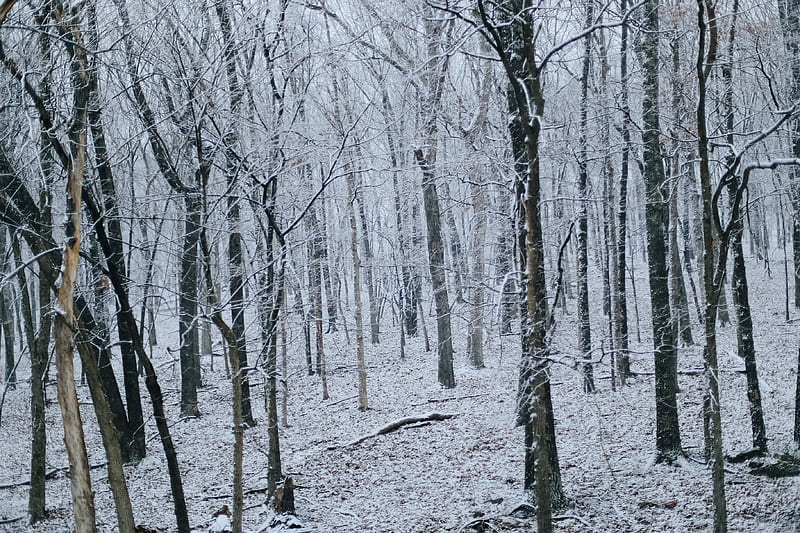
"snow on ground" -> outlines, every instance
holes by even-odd
[[[284,471],[295,478],[298,516],[308,532],[417,532],[458,531],[477,516],[505,518],[492,524],[500,530],[533,531],[530,521],[507,517],[523,500],[522,434],[513,424],[518,357],[517,338],[488,335],[485,370],[470,369],[464,355],[465,330],[456,318],[457,388],[445,391],[437,384],[435,354],[424,352],[422,338],[409,339],[406,360],[399,360],[397,329],[384,327],[381,345],[367,346],[370,411],[358,412],[354,345],[347,343],[342,332],[325,336],[331,399],[322,401],[320,379],[304,375],[302,341],[290,345],[289,427],[280,428]],[[611,391],[606,357],[597,367],[597,394],[583,394],[580,373],[570,363],[575,353],[574,315],[560,316],[556,344],[563,362],[553,366],[553,393],[563,485],[572,505],[558,516],[557,532],[602,532],[708,531],[711,523],[711,486],[709,470],[702,463],[702,374],[681,374],[679,402],[683,442],[688,458],[678,467],[654,465],[654,400],[646,292],[646,282],[639,285],[642,343],[634,342],[634,370],[641,373],[626,389]],[[180,421],[178,410],[179,378],[163,341],[155,352],[188,497],[191,523],[201,532],[211,523],[213,511],[231,503],[230,387],[218,358],[214,372],[206,366],[200,398],[202,418]],[[749,269],[764,406],[771,452],[787,451],[791,445],[798,342],[797,323],[783,321],[782,277],[776,273],[770,280],[757,264]],[[800,523],[800,481],[797,477],[774,480],[752,476],[741,465],[727,465],[726,483],[731,532],[794,532]],[[174,523],[165,463],[152,420],[148,421],[148,458],[126,470],[137,524],[172,532]],[[750,448],[750,427],[742,365],[735,354],[734,327],[720,329],[724,447],[728,455]],[[0,430],[0,486],[25,481],[29,470],[29,424],[27,384],[7,395]],[[260,424],[245,433],[245,490],[266,488],[267,445],[262,386],[255,377],[253,404]],[[68,481],[63,470],[47,483],[49,521],[31,529],[24,520],[0,525],[0,532],[70,532],[71,517]],[[54,385],[48,387],[48,463],[53,469],[67,466]],[[115,532],[112,502],[103,467],[92,471],[101,532]],[[397,419],[432,412],[457,414],[456,418],[419,425],[347,445]],[[27,486],[0,489],[0,521],[26,515]],[[80,387],[91,465],[104,462],[86,387]],[[260,491],[245,497],[245,530],[260,531],[268,517]],[[701,346],[681,348],[680,370],[701,369]],[[594,343],[598,348],[607,328],[598,309],[594,316]],[[631,338],[636,341],[635,318],[631,312]],[[694,324],[695,341],[702,337]],[[20,368],[21,379],[30,371]]]

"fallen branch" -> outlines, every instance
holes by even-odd
[[[46,480],[50,480],[56,477],[60,473],[69,471],[69,466],[66,467],[54,468],[46,473],[45,478]],[[24,480],[26,481],[15,482],[17,483],[4,484],[0,485],[0,490],[7,489],[11,489],[30,485],[30,480]],[[90,470],[101,468],[106,466],[107,462],[96,464],[90,466]]]
[[[396,431],[405,426],[421,422],[434,421],[442,421],[456,417],[458,414],[431,413],[426,415],[403,418],[390,423],[374,432],[342,445],[333,445],[328,447],[329,450],[348,447],[357,445],[369,439]]]
[[[456,397],[440,398],[442,399],[433,398],[429,399],[425,402],[415,404],[411,404],[411,407],[417,407],[431,403],[440,403],[475,398],[483,396],[486,396],[485,392],[484,394],[478,394]]]
[[[16,518],[0,520],[0,525],[5,524],[7,524],[17,522],[22,520],[26,517],[24,515]]]
[[[204,501],[223,499],[228,499],[232,498],[232,494],[221,494],[217,495],[207,496],[203,498],[203,502]],[[262,488],[257,488],[245,490],[242,495],[249,495],[263,493],[267,492],[268,488],[264,487]]]

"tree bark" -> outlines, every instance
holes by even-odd
[[[181,417],[197,417],[201,414],[198,406],[197,393],[200,373],[199,364],[199,341],[197,324],[198,306],[198,265],[199,259],[197,251],[200,230],[201,204],[199,194],[190,192],[184,196],[184,226],[179,285],[179,324],[181,383]]]
[[[525,428],[525,488],[536,504],[538,533],[549,533],[553,530],[552,509],[564,504],[554,436],[554,424],[549,382],[549,344],[547,332],[550,315],[547,308],[544,253],[540,207],[540,181],[539,138],[545,102],[541,85],[541,74],[547,63],[537,63],[533,7],[529,0],[503,2],[503,11],[509,20],[501,20],[499,27],[490,21],[483,1],[479,0],[478,8],[487,38],[500,57],[510,86],[512,119],[511,125],[512,143],[525,150],[514,150],[518,168],[516,194],[519,212],[524,213],[524,242],[520,231],[520,263],[525,274],[526,306],[520,310],[524,312],[522,348],[517,414],[517,423]]]
[[[204,226],[200,231],[199,238],[204,261],[205,273],[204,277],[212,310],[212,320],[219,330],[226,343],[232,376],[232,410],[234,443],[233,452],[233,474],[232,478],[233,492],[232,533],[242,533],[243,501],[243,438],[244,426],[242,390],[242,369],[240,365],[240,358],[237,352],[240,340],[229,325],[225,321],[218,306],[212,280],[211,254]]]

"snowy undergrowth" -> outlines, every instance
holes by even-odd
[[[456,318],[457,388],[445,391],[437,384],[435,354],[424,352],[422,338],[409,339],[406,360],[399,359],[397,330],[385,326],[381,345],[367,346],[370,411],[358,412],[354,346],[346,342],[343,332],[325,336],[331,399],[322,400],[320,380],[303,372],[302,341],[290,345],[289,426],[281,429],[284,471],[295,479],[298,517],[308,532],[417,532],[458,531],[477,517],[493,518],[496,529],[531,531],[530,521],[500,518],[522,503],[522,434],[513,426],[518,355],[517,338],[489,335],[485,369],[473,370],[465,363],[463,322]],[[702,368],[701,346],[680,349],[680,410],[682,439],[688,457],[677,467],[654,465],[654,397],[645,283],[639,283],[642,343],[633,342],[635,379],[624,390],[611,391],[606,358],[596,366],[598,393],[588,396],[581,391],[582,374],[569,364],[576,353],[574,315],[559,315],[555,343],[561,363],[553,366],[553,392],[563,484],[572,505],[557,517],[557,532],[601,532],[707,531],[711,524],[711,475],[702,462],[702,374],[691,372]],[[201,532],[221,505],[230,505],[233,438],[230,429],[230,388],[219,358],[213,371],[206,367],[199,396],[203,417],[180,421],[178,411],[178,377],[166,348],[167,332],[155,353],[183,475],[192,524]],[[785,323],[782,314],[782,280],[752,265],[750,271],[757,348],[770,450],[777,453],[790,448],[798,333],[796,322]],[[773,480],[750,475],[745,466],[727,465],[726,486],[731,531],[793,532],[800,521],[800,483],[797,478]],[[148,458],[126,470],[137,524],[171,532],[174,522],[165,463],[151,418],[148,422]],[[750,448],[750,429],[742,362],[736,357],[734,327],[720,328],[724,453],[733,454]],[[29,472],[30,432],[27,383],[7,396],[0,432],[0,486],[25,481]],[[258,425],[245,433],[245,491],[245,528],[259,532],[270,516],[263,506],[267,469],[267,444],[262,387],[257,378],[252,390]],[[68,481],[63,470],[47,482],[49,521],[30,529],[23,520],[0,525],[0,532],[69,532],[71,519]],[[58,407],[53,400],[47,407],[48,463],[53,468],[66,467]],[[101,531],[114,531],[112,502],[103,467],[92,471]],[[0,521],[26,515],[27,486],[0,489]],[[91,465],[103,463],[104,459],[86,387],[80,388]],[[459,415],[451,419],[413,425],[351,444],[395,420],[435,412]],[[599,308],[594,314],[594,343],[598,348],[607,328]],[[30,372],[25,364],[18,372],[23,380]],[[55,400],[55,386],[48,386],[48,398]],[[698,324],[694,324],[695,341],[701,338]],[[636,326],[632,315],[631,331],[634,342]]]

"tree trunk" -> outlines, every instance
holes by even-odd
[[[764,453],[767,453],[767,440],[756,361],[753,333],[753,325],[749,300],[748,286],[742,241],[743,231],[743,219],[738,216],[732,220],[731,247],[733,254],[733,267],[731,275],[733,300],[737,322],[737,344],[738,354],[745,362],[747,390],[751,422],[753,447]],[[730,147],[734,147],[734,130],[735,120],[733,102],[733,80],[735,35],[739,4],[739,0],[734,0],[732,8],[732,17],[728,41],[728,59],[722,66],[722,75],[724,87],[724,104],[727,133],[727,142]],[[732,213],[736,209],[735,197],[741,181],[734,175],[728,187],[729,205]],[[728,161],[729,166],[733,164],[732,157]]]
[[[91,341],[87,340],[95,333],[83,329],[78,333],[85,339],[79,343],[78,349],[90,392],[107,460],[107,468],[108,482],[111,490],[116,512],[118,532],[123,533],[135,533],[135,527],[131,503],[124,472],[121,440],[114,425],[111,410],[103,389],[95,355],[95,351],[91,347]]]
[[[463,292],[465,275],[464,266],[466,262],[463,256],[461,238],[453,211],[452,207],[446,208],[442,214],[447,226],[449,234],[449,245],[453,276],[453,283],[455,291],[455,301],[458,303],[464,303],[464,296]],[[441,180],[441,187],[442,197],[449,200],[451,196],[447,180]]]
[[[61,272],[61,282],[58,290],[54,329],[57,374],[57,394],[63,420],[65,445],[70,466],[70,484],[76,533],[94,533],[96,529],[95,507],[80,411],[74,379],[74,368],[73,353],[75,346],[74,333],[76,322],[73,304],[80,257],[82,188],[86,159],[87,119],[86,112],[89,88],[88,67],[83,39],[76,25],[71,28],[65,42],[72,55],[72,82],[74,94],[73,113],[69,146],[71,158],[67,170],[66,203],[67,222]]]
[[[414,288],[414,279],[416,274],[409,263],[408,250],[407,230],[404,219],[405,210],[401,202],[400,191],[398,180],[399,167],[398,150],[392,125],[394,122],[391,104],[386,86],[381,86],[383,108],[387,119],[386,130],[392,168],[392,179],[395,220],[398,242],[398,252],[401,272],[400,299],[400,304],[402,319],[404,321],[403,334],[413,337],[417,335],[417,294]]]
[[[667,196],[660,140],[660,118],[658,106],[659,86],[659,64],[658,49],[659,35],[658,0],[648,0],[644,6],[644,33],[640,53],[644,77],[642,113],[644,152],[644,175],[646,190],[646,206],[647,252],[649,263],[649,280],[651,299],[655,365],[656,397],[656,439],[657,461],[671,463],[683,454],[678,423],[675,332],[672,323],[668,288],[669,284],[666,251],[667,236],[665,232],[669,219]]]
[[[318,252],[320,255],[320,266],[322,270],[322,280],[324,284],[326,301],[328,314],[328,326],[326,333],[337,332],[337,298],[333,291],[331,278],[330,257],[332,255],[330,249],[327,229],[328,225],[327,218],[326,195],[324,189],[319,198],[320,203],[321,223],[317,227],[318,239],[317,243],[319,247]]]
[[[446,282],[443,243],[441,233],[439,203],[435,183],[435,177],[433,168],[421,149],[416,149],[414,154],[423,174],[423,199],[425,207],[429,261],[437,320],[438,379],[440,384],[446,388],[453,388],[456,384],[453,367],[453,352],[449,302]]]
[[[576,276],[578,288],[578,332],[579,348],[584,359],[591,360],[591,326],[589,310],[588,277],[588,219],[587,214],[588,192],[588,155],[587,151],[588,103],[587,98],[592,62],[591,39],[583,39],[584,49],[581,82],[578,169],[578,192],[577,229],[577,247]],[[582,368],[584,377],[583,384],[584,391],[590,393],[595,392],[592,363],[584,363]],[[593,0],[586,0],[585,27],[588,28],[593,22],[594,15]]]
[[[28,510],[31,526],[46,518],[46,452],[47,448],[45,399],[47,378],[49,351],[52,329],[52,284],[46,281],[40,267],[37,289],[38,297],[38,331],[33,339],[28,338],[31,361],[31,465]],[[40,124],[38,155],[42,178],[42,183],[39,193],[39,207],[38,214],[44,228],[52,228],[51,207],[53,203],[51,195],[51,184],[54,178],[55,162],[46,127]],[[52,61],[52,48],[50,38],[46,31],[40,31],[38,37],[39,52],[48,63]],[[42,76],[39,86],[39,95],[48,107],[52,99],[51,76],[49,72]],[[43,29],[49,22],[49,4],[43,3],[34,15],[38,28]],[[22,268],[18,276],[24,304],[26,298],[29,303],[26,307],[31,308],[25,272]],[[22,263],[22,256],[19,242],[16,237],[12,240],[16,264],[20,267]],[[48,241],[52,241],[52,232],[48,229],[42,237]],[[33,310],[31,309],[31,322],[33,319]]]
[[[16,373],[15,340],[13,309],[13,291],[10,285],[4,284],[0,291],[0,328],[4,340],[3,347],[5,358],[5,382],[9,390],[15,389],[17,381]],[[8,250],[7,226],[2,226],[0,229],[0,250]],[[11,271],[8,254],[4,256],[0,270],[3,274],[7,274]]]
[[[259,246],[258,252],[264,265],[265,275],[260,279],[265,289],[259,303],[259,311],[266,354],[265,369],[267,378],[265,400],[267,417],[268,455],[267,478],[267,496],[272,499],[282,478],[282,462],[280,450],[279,415],[277,396],[277,382],[278,374],[277,361],[278,329],[280,313],[285,297],[285,266],[287,258],[287,246],[273,219],[277,193],[277,182],[273,182],[264,193],[268,200],[267,204],[259,214],[271,221]],[[316,325],[318,344],[322,337],[322,321],[319,315],[315,321],[312,316],[305,320],[306,327],[312,319]],[[323,380],[323,395],[328,396],[323,357],[323,364],[320,369]],[[314,288],[311,287],[312,310],[319,301],[315,302]],[[280,252],[276,256],[274,244],[276,240],[280,246]],[[317,285],[318,297],[321,298],[321,285]],[[297,295],[296,301],[302,309],[302,302]],[[295,294],[300,295],[298,287]],[[309,369],[312,362],[308,359]],[[321,313],[321,302],[318,307]],[[307,355],[310,357],[310,347]]]
[[[485,300],[484,278],[485,274],[485,246],[487,227],[487,203],[485,187],[482,174],[479,169],[470,188],[472,201],[475,214],[475,226],[472,245],[473,253],[473,258],[471,282],[472,286],[470,301],[470,318],[468,324],[467,352],[471,365],[475,368],[484,368],[484,360],[483,346],[484,338],[484,324],[483,319]]]
[[[537,506],[537,532],[552,533],[552,509],[564,503],[555,445],[553,416],[549,382],[549,343],[547,332],[550,315],[547,308],[545,266],[540,207],[540,178],[539,137],[544,109],[544,99],[541,84],[542,66],[536,63],[534,9],[529,0],[504,2],[504,10],[509,18],[497,26],[490,22],[483,3],[479,0],[478,8],[492,46],[501,58],[510,87],[511,135],[517,167],[516,194],[519,212],[524,215],[524,225],[519,225],[520,259],[522,269],[525,274],[526,300],[523,331],[517,414],[517,423],[525,428],[525,486]]]
[[[212,320],[219,330],[225,341],[232,374],[232,402],[234,443],[233,452],[233,473],[232,478],[233,491],[232,533],[242,533],[242,519],[244,507],[243,500],[243,438],[244,426],[242,388],[242,369],[240,365],[240,358],[237,352],[240,340],[229,325],[225,322],[217,302],[212,280],[211,254],[204,226],[200,231],[199,242],[202,249],[205,271],[204,277],[212,311]]]
[[[684,346],[689,346],[694,344],[691,328],[688,300],[684,281],[680,251],[678,247],[678,226],[679,218],[677,198],[678,194],[676,186],[671,192],[669,201],[670,209],[669,236],[670,270],[670,290],[671,306],[676,317],[676,338],[680,338],[681,342]],[[679,177],[675,176],[675,180],[679,181]],[[673,176],[675,175],[674,166],[673,167]],[[673,159],[677,160],[677,156]]]
[[[38,285],[39,309],[39,330],[34,334],[33,328],[33,311],[25,271],[22,267],[22,255],[18,239],[14,236],[12,243],[14,258],[19,269],[18,276],[18,284],[22,299],[23,314],[25,319],[26,339],[30,348],[31,366],[31,461],[30,486],[28,502],[28,511],[31,525],[45,519],[46,467],[45,377],[51,336],[52,316],[49,309],[51,302],[50,284],[41,279]]]
[[[197,389],[199,385],[199,345],[198,330],[196,321],[198,313],[198,264],[199,260],[197,250],[200,229],[201,209],[201,201],[197,193],[189,193],[184,196],[185,213],[184,218],[185,223],[179,283],[179,327],[181,382],[181,397],[180,401],[182,417],[195,417],[200,416],[197,397]]]
[[[356,196],[358,203],[358,211],[361,224],[362,238],[362,243],[366,264],[365,275],[368,293],[369,305],[370,335],[370,340],[371,344],[378,344],[380,333],[379,303],[377,297],[374,279],[374,260],[372,248],[369,236],[369,228],[366,215],[365,203],[362,197],[364,195],[360,194]],[[363,181],[359,175],[359,184]]]
[[[627,205],[629,169],[631,146],[631,122],[629,100],[628,77],[628,24],[624,22],[621,28],[620,61],[620,68],[622,115],[622,144],[616,229],[617,239],[612,247],[615,258],[616,271],[614,278],[616,283],[615,290],[616,294],[614,316],[614,336],[618,379],[623,386],[631,373],[629,351],[628,315],[626,281],[627,271],[626,255],[627,239]],[[621,11],[625,12],[627,8],[627,0],[621,0]]]
[[[351,249],[353,264],[353,289],[355,313],[355,329],[357,345],[358,391],[359,410],[364,411],[368,410],[367,393],[367,378],[364,349],[364,340],[361,286],[361,263],[358,248],[358,240],[355,207],[356,197],[355,178],[352,172],[347,173],[347,185],[349,212],[349,219],[351,234]]]
[[[709,0],[697,0],[699,37],[696,71],[698,80],[697,122],[701,194],[703,204],[704,284],[706,297],[705,322],[705,335],[706,343],[704,354],[706,381],[704,412],[707,428],[707,441],[708,459],[712,472],[714,516],[714,533],[725,533],[727,529],[727,512],[724,482],[724,462],[722,450],[722,432],[720,410],[719,377],[716,338],[716,322],[719,296],[724,290],[724,268],[727,252],[726,247],[716,244],[712,227],[712,209],[711,178],[708,148],[709,142],[706,123],[706,83],[715,60],[716,46],[716,19]],[[706,10],[711,25],[708,37],[710,41],[706,50]],[[715,269],[715,255],[719,256],[720,268]],[[738,215],[732,211],[732,217]]]
[[[323,273],[322,264],[324,257],[320,242],[319,223],[313,206],[306,215],[309,221],[307,224],[310,262],[309,267],[309,280],[311,308],[314,324],[316,343],[316,351],[315,372],[322,377],[322,393],[323,399],[328,399],[327,378],[325,366],[323,328],[323,291]]]

